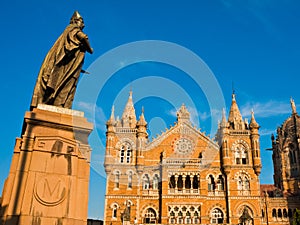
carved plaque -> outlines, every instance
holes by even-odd
[[[56,175],[46,175],[46,176],[39,178],[36,183],[35,188],[34,194],[36,199],[42,204],[48,206],[54,206],[60,204],[65,198],[67,194],[67,187],[64,181]]]

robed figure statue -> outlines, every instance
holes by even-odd
[[[93,50],[90,45],[86,34],[82,32],[84,25],[83,19],[79,13],[75,11],[71,19],[69,24],[64,31],[56,41],[46,56],[41,67],[34,90],[31,105],[31,109],[35,108],[39,104],[47,104],[67,108],[71,108],[75,93],[78,80],[81,72],[85,54],[86,51],[92,54]]]

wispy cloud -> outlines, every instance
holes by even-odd
[[[97,123],[96,124],[97,129],[99,129],[101,131],[106,132],[106,123],[108,119],[105,115],[105,114],[102,108],[100,107],[96,107],[95,114],[97,115],[95,115]]]
[[[78,110],[89,111],[91,112],[95,107],[95,104],[84,102],[78,102],[77,105],[77,107],[80,109]]]
[[[254,110],[255,116],[256,117],[264,118],[269,117],[282,115],[291,113],[291,109],[290,104],[286,102],[276,101],[269,101],[264,103],[258,102],[248,102],[244,105],[241,106],[241,114],[246,117],[251,115],[252,108]]]

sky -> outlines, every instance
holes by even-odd
[[[89,121],[94,122],[94,130],[90,138],[90,144],[93,149],[91,167],[89,213],[90,218],[103,219],[105,180],[103,161],[105,141],[105,121],[109,118],[112,105],[114,105],[116,115],[121,116],[130,90],[132,90],[137,116],[139,116],[143,107],[149,130],[150,139],[163,131],[176,121],[176,111],[184,102],[190,111],[192,123],[213,137],[223,106],[228,114],[233,89],[243,118],[250,118],[252,108],[260,127],[261,154],[263,167],[260,179],[263,184],[273,184],[272,152],[264,150],[271,147],[270,135],[291,115],[290,98],[295,100],[296,106],[300,105],[299,79],[300,71],[300,2],[296,0],[279,1],[275,0],[251,0],[239,1],[229,0],[191,1],[167,0],[135,1],[98,0],[82,1],[31,1],[12,0],[0,2],[0,22],[2,31],[0,37],[2,51],[0,57],[2,81],[0,85],[2,129],[0,145],[1,153],[0,189],[8,174],[16,136],[20,137],[24,114],[29,108],[34,85],[43,59],[55,41],[68,24],[70,18],[75,10],[79,11],[85,22],[84,31],[88,36],[95,53],[86,55],[83,68],[91,74],[81,76],[75,98],[73,108],[84,112]]]

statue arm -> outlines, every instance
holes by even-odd
[[[93,49],[90,45],[88,38],[88,36],[82,32],[81,31],[77,33],[77,36],[80,41],[85,45],[87,52],[89,52],[91,54],[93,53]]]

